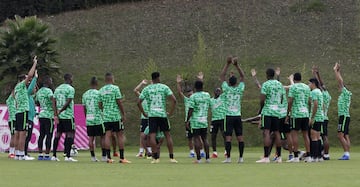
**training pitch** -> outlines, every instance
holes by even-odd
[[[137,147],[132,147],[125,150],[126,158],[133,162],[130,164],[118,164],[118,158],[113,159],[117,162],[110,164],[102,162],[90,162],[90,155],[88,151],[80,151],[76,158],[80,161],[76,163],[64,162],[62,157],[60,162],[46,161],[18,161],[7,159],[7,153],[0,153],[0,186],[6,187],[13,186],[42,187],[40,186],[56,187],[73,186],[80,187],[103,186],[166,186],[170,187],[183,186],[216,186],[220,187],[227,186],[284,186],[288,187],[297,186],[314,186],[318,187],[341,186],[345,187],[356,186],[360,186],[360,155],[358,147],[352,149],[350,161],[340,161],[336,159],[342,155],[342,151],[338,148],[334,148],[330,150],[331,160],[318,163],[284,163],[278,164],[274,163],[266,164],[259,164],[254,162],[262,156],[262,148],[245,148],[244,163],[238,165],[237,160],[238,153],[237,147],[233,147],[232,152],[232,163],[226,164],[221,163],[224,159],[223,154],[219,154],[219,158],[211,160],[211,163],[192,164],[193,159],[188,157],[188,152],[186,147],[175,147],[175,158],[180,162],[176,164],[169,163],[167,151],[166,147],[162,147],[162,152],[159,164],[150,164],[150,160],[137,158],[136,159]],[[288,153],[283,150],[283,161],[287,160]],[[96,157],[101,158],[99,150]],[[31,156],[38,156],[35,152]],[[219,152],[224,150],[219,148]]]

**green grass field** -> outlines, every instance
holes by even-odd
[[[192,164],[193,159],[186,157],[188,156],[186,147],[175,147],[175,156],[179,163],[175,164],[169,163],[167,153],[166,147],[162,146],[161,162],[158,164],[150,164],[150,160],[134,158],[138,148],[134,147],[127,148],[125,153],[128,159],[132,161],[132,164],[122,164],[116,163],[110,164],[99,162],[90,162],[89,151],[81,151],[77,158],[80,162],[74,163],[43,161],[19,161],[9,160],[6,153],[0,153],[0,165],[1,169],[0,180],[1,186],[62,186],[75,186],[79,187],[104,186],[192,186],[295,186],[315,186],[319,187],[338,186],[359,186],[360,182],[359,175],[360,155],[359,151],[360,147],[352,148],[351,161],[338,161],[337,158],[341,156],[342,152],[340,149],[331,149],[331,160],[320,163],[306,163],[258,164],[254,162],[262,155],[262,148],[249,147],[245,149],[245,162],[242,164],[237,164],[237,149],[233,148],[232,158],[234,163],[228,164],[221,163],[223,155],[216,159],[212,159],[210,164]],[[284,157],[287,157],[287,153],[283,151]],[[224,149],[220,147],[219,152]],[[34,152],[32,156],[37,156]]]

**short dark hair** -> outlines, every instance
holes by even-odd
[[[235,76],[231,76],[229,79],[229,82],[230,86],[234,86],[237,82],[237,78]]]
[[[319,88],[319,82],[316,78],[313,78],[309,79],[309,82],[314,83],[317,88]]]
[[[154,80],[160,77],[160,73],[158,72],[154,72],[151,74],[152,80]]]
[[[106,77],[112,76],[112,73],[108,72],[105,74],[105,78]]]
[[[21,74],[17,76],[18,81],[21,81],[25,79],[26,78],[26,74]]]
[[[297,81],[301,81],[302,77],[300,72],[299,74],[298,72],[293,75],[294,76],[294,80]]]
[[[272,68],[268,68],[266,71],[266,73],[267,77],[272,78],[275,76],[275,70]]]
[[[91,78],[90,83],[91,86],[95,86],[99,84],[98,83],[97,76],[96,78],[95,76]]]
[[[68,73],[67,72],[64,76],[64,80],[67,81],[65,80],[70,80],[72,77],[72,75]]]
[[[203,82],[198,80],[199,81],[195,81],[195,89],[198,90],[202,90],[203,88]]]

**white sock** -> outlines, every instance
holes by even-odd
[[[150,153],[152,153],[152,151],[151,147],[147,147],[147,151]]]
[[[144,152],[144,148],[140,148],[139,151],[139,153],[143,153]]]
[[[14,154],[15,152],[15,147],[10,147],[9,150],[9,154]]]
[[[190,153],[194,153],[193,154],[195,153],[193,148],[192,150],[191,148]]]
[[[19,154],[19,150],[15,150],[15,155],[18,156]]]
[[[201,153],[204,152],[204,149],[201,149],[200,151]]]
[[[344,155],[349,156],[350,156],[350,153],[348,152],[344,152]]]

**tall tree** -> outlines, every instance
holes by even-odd
[[[49,26],[35,16],[22,18],[16,15],[14,20],[6,19],[5,25],[0,32],[0,87],[4,87],[15,82],[18,74],[24,73],[32,66],[32,59],[35,55],[38,56],[38,71],[40,75],[46,75],[55,76],[60,73],[59,63],[57,59],[58,54],[55,50],[55,46],[56,40],[50,36]]]

